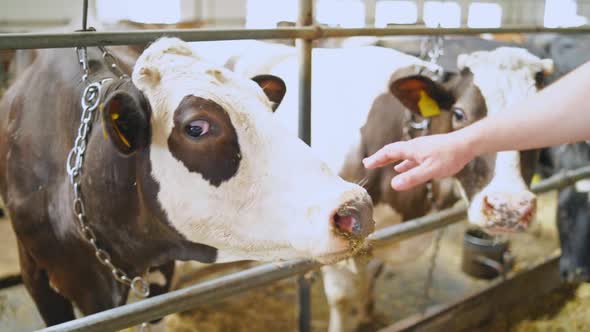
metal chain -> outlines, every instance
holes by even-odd
[[[441,80],[444,74],[442,67],[438,66],[438,61],[440,56],[444,55],[444,39],[442,35],[433,35],[423,39],[420,45],[420,59],[435,65],[436,69],[434,73],[427,75],[436,81]],[[431,118],[425,118],[420,121],[415,120],[412,114],[412,118],[407,122],[412,129],[422,131],[428,129],[431,122]],[[420,67],[417,74],[422,74],[425,68]]]
[[[431,63],[437,65],[439,60],[440,56],[444,55],[444,36],[439,34],[427,37],[421,41],[420,58],[423,60]],[[437,79],[439,79],[443,76],[442,68],[439,67],[436,72]],[[440,28],[440,24],[438,27]]]
[[[87,85],[83,92],[81,100],[82,112],[80,123],[74,145],[68,155],[66,168],[72,185],[74,194],[73,205],[73,210],[76,217],[78,229],[84,240],[90,244],[95,251],[95,255],[99,262],[110,270],[115,280],[129,287],[135,295],[144,298],[149,296],[149,284],[145,279],[140,276],[131,278],[121,269],[113,264],[110,253],[99,247],[95,233],[87,222],[86,211],[81,186],[81,174],[87,146],[88,137],[90,133],[95,112],[100,103],[102,90],[105,84],[112,82],[112,78],[103,79],[97,82],[89,83],[88,79],[89,73],[87,51],[85,47],[78,47],[76,50],[82,71],[82,79]],[[122,78],[126,77],[118,67],[114,58],[104,47],[100,47],[103,53],[103,57],[115,74]]]
[[[98,47],[102,53],[102,56],[104,60],[107,64],[111,71],[113,73],[119,77],[121,79],[129,78],[128,77],[128,75],[123,72],[119,67],[117,63],[116,58],[103,46],[98,46]]]
[[[430,258],[430,263],[424,287],[423,302],[424,300],[423,310],[423,314],[425,314],[429,305],[431,299],[430,292],[433,283],[434,277],[434,271],[436,266],[436,262],[440,248],[441,241],[445,231],[446,227],[445,227],[438,230],[435,238],[434,245],[434,249],[432,254]]]
[[[444,55],[444,37],[441,35],[433,35],[422,40],[420,58],[426,61],[433,63],[437,63],[440,56]]]

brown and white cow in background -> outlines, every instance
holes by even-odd
[[[396,192],[390,188],[390,180],[396,174],[391,166],[369,172],[363,168],[361,160],[388,143],[421,135],[449,132],[468,125],[492,112],[500,112],[512,103],[538,91],[540,77],[551,71],[552,61],[539,59],[523,49],[505,48],[459,56],[458,62],[459,73],[445,73],[440,81],[433,79],[434,67],[417,59],[392,50],[376,47],[353,47],[344,49],[314,49],[312,74],[312,149],[348,181],[362,181],[376,205],[375,218],[378,229],[392,223],[390,218],[396,212],[405,220],[423,215],[437,208],[442,208],[454,203],[452,186],[446,181],[433,181],[434,199],[430,200],[427,186],[420,186],[410,191]],[[469,220],[473,223],[487,228],[524,230],[534,217],[535,197],[527,188],[533,173],[537,151],[505,152],[478,157],[457,175],[463,196],[470,201]],[[282,77],[290,88],[276,114],[279,120],[296,131],[298,85],[296,52],[283,47],[272,57],[278,46],[243,40],[238,47],[228,42],[213,42],[217,61],[226,61],[233,70],[250,78],[264,71]],[[324,284],[331,310],[330,331],[348,331],[356,329],[368,316],[371,305],[371,272],[366,257],[359,257],[324,268]],[[410,260],[423,252],[430,244],[431,233],[403,242],[395,250],[379,249],[373,253],[387,262],[398,263]],[[424,102],[436,105],[435,116],[424,117],[421,113]],[[209,48],[198,42],[195,47]],[[427,123],[423,129],[414,128]]]
[[[166,277],[171,277],[174,259],[213,262],[247,259],[274,260],[310,258],[329,263],[350,255],[373,229],[371,200],[365,189],[340,179],[294,135],[290,135],[273,119],[272,111],[285,93],[283,80],[267,75],[250,80],[204,60],[184,42],[175,38],[163,38],[150,45],[137,60],[126,48],[112,48],[116,57],[127,60],[122,67],[133,79],[117,79],[108,69],[97,49],[89,47],[90,81],[109,77],[115,79],[106,89],[101,107],[88,141],[81,182],[86,204],[87,223],[92,227],[101,247],[109,252],[113,263],[131,276],[143,275],[148,269],[160,267]],[[34,62],[12,85],[0,103],[0,192],[11,218],[18,241],[23,280],[46,324],[51,325],[74,319],[73,305],[86,315],[126,303],[128,288],[114,281],[109,270],[98,262],[92,249],[79,233],[72,209],[73,191],[65,167],[66,157],[73,144],[81,113],[80,98],[83,88],[78,61],[72,49],[40,50]]]

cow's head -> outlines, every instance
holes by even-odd
[[[442,133],[462,128],[490,114],[504,111],[507,107],[534,94],[540,87],[540,79],[552,70],[552,61],[540,59],[523,49],[502,47],[492,51],[482,51],[458,57],[459,74],[446,74],[441,81],[434,81],[426,75],[414,75],[392,80],[391,91],[409,110],[410,123],[415,127],[419,124],[424,124],[423,129],[408,127],[413,136]],[[507,151],[503,152],[479,156],[467,165],[457,176],[465,195],[470,202],[468,213],[470,222],[493,231],[518,230],[526,229],[533,218],[536,208],[536,199],[534,194],[529,191],[528,184],[531,180],[537,156],[536,151]]]
[[[133,70],[132,81],[146,98],[119,90],[109,96],[103,108],[103,119],[106,124],[106,132],[119,151],[127,155],[136,154],[149,155],[147,168],[159,187],[155,204],[164,212],[166,222],[189,241],[208,245],[218,250],[217,262],[240,259],[275,260],[301,257],[329,261],[351,253],[373,229],[371,200],[364,189],[344,181],[330,171],[327,166],[313,156],[309,147],[296,137],[287,134],[272,117],[272,111],[286,93],[283,81],[273,76],[258,76],[250,80],[205,62],[184,42],[175,38],[163,38],[153,43],[139,58]]]

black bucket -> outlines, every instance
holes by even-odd
[[[506,272],[512,268],[513,264],[513,258],[509,251],[509,242],[506,240],[500,240],[479,229],[471,228],[465,231],[463,246],[462,265],[461,267],[463,272],[473,277],[484,279],[492,279],[500,276],[505,277]]]

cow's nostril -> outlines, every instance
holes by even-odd
[[[333,224],[336,229],[341,232],[346,234],[355,235],[361,232],[361,226],[357,216],[351,213],[343,212],[339,212],[334,214],[333,219]]]
[[[495,210],[495,206],[494,205],[490,200],[488,196],[486,194],[483,199],[483,208],[484,212],[487,211],[491,211]]]

